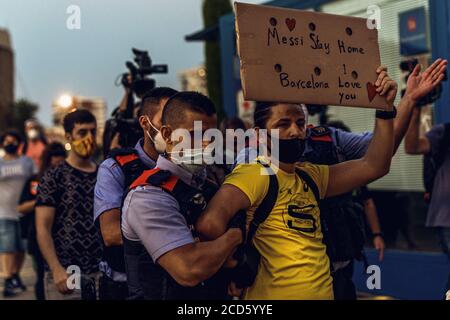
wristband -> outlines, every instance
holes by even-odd
[[[392,111],[377,110],[375,116],[377,117],[375,118],[386,120],[394,119],[395,118],[397,114],[397,110],[395,106],[394,106]]]
[[[380,233],[374,233],[372,234],[372,238],[374,238],[378,236],[384,239],[384,237],[383,233],[379,232]]]

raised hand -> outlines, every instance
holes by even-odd
[[[421,69],[421,65],[418,63],[409,77],[407,83],[406,91],[405,95],[416,103],[422,98],[432,91],[444,78],[445,74],[445,71],[447,67],[448,61],[443,59],[438,59],[422,73],[420,73]]]
[[[397,93],[398,86],[396,82],[390,78],[387,72],[387,66],[380,66],[377,70],[378,77],[375,83],[377,93],[381,96],[385,96],[386,101],[388,105],[392,107]]]

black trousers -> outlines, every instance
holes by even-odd
[[[33,259],[36,275],[36,282],[34,286],[34,289],[36,300],[45,300],[44,279],[45,268],[44,265],[44,260],[40,251],[36,251],[31,253]]]
[[[334,296],[335,300],[357,300],[356,289],[352,279],[353,275],[353,271],[354,265],[353,266],[353,259],[347,266],[336,271],[332,274],[333,280],[333,284]]]
[[[111,279],[105,275],[102,275],[99,281],[99,300],[123,300],[127,299],[128,295],[128,288],[126,282],[116,282]]]

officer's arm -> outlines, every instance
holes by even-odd
[[[420,120],[421,108],[415,108],[409,128],[406,135],[405,142],[405,150],[407,154],[413,154],[411,155],[420,154],[426,154],[430,153],[431,149],[431,145],[429,140],[425,137],[421,137],[419,131],[420,133]]]
[[[242,234],[239,229],[231,228],[224,234],[214,241],[198,242],[182,246],[168,252],[161,256],[156,262],[164,268],[180,285],[188,287],[195,286],[214,275],[222,266],[228,257],[232,254],[234,250],[242,241]]]
[[[198,220],[196,224],[196,231],[200,234],[203,239],[216,239],[225,233],[229,222],[239,210],[245,210],[250,207],[250,199],[238,188],[229,184],[224,184],[215,195],[209,203],[207,207]]]
[[[112,209],[102,213],[99,218],[100,228],[102,236],[105,246],[109,247],[114,246],[118,246],[123,244],[120,221],[120,209]]]
[[[94,192],[94,219],[98,219],[101,233],[105,246],[109,247],[122,245],[123,241],[122,240],[120,220],[120,207],[122,203],[122,197],[125,186],[123,174],[121,170],[112,159],[107,159],[100,165]]]
[[[394,144],[393,119],[387,120],[377,118],[375,124],[374,136],[364,157],[360,159],[344,162],[330,167],[329,178],[329,182],[326,195],[328,197],[349,192],[357,187],[367,184],[387,174],[389,171],[394,148]],[[379,76],[376,82],[377,87],[377,91],[381,96],[385,96],[387,104],[392,108],[397,91],[397,84],[389,78],[385,70],[380,67],[377,71]]]

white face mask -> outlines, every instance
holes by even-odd
[[[146,116],[146,118],[148,122],[153,129],[158,132],[154,138],[151,135],[147,130],[146,133],[150,139],[153,143],[157,152],[160,154],[162,154],[164,153],[166,148],[166,144],[163,138],[160,130],[159,130],[153,125],[148,116]]]
[[[198,174],[204,170],[206,165],[203,160],[203,148],[197,148],[195,149],[183,149],[181,157],[179,151],[175,152],[170,152],[171,156],[171,160],[176,164],[182,167],[194,175]]]
[[[38,130],[34,129],[30,129],[27,133],[27,137],[31,140],[38,138],[39,134]]]

